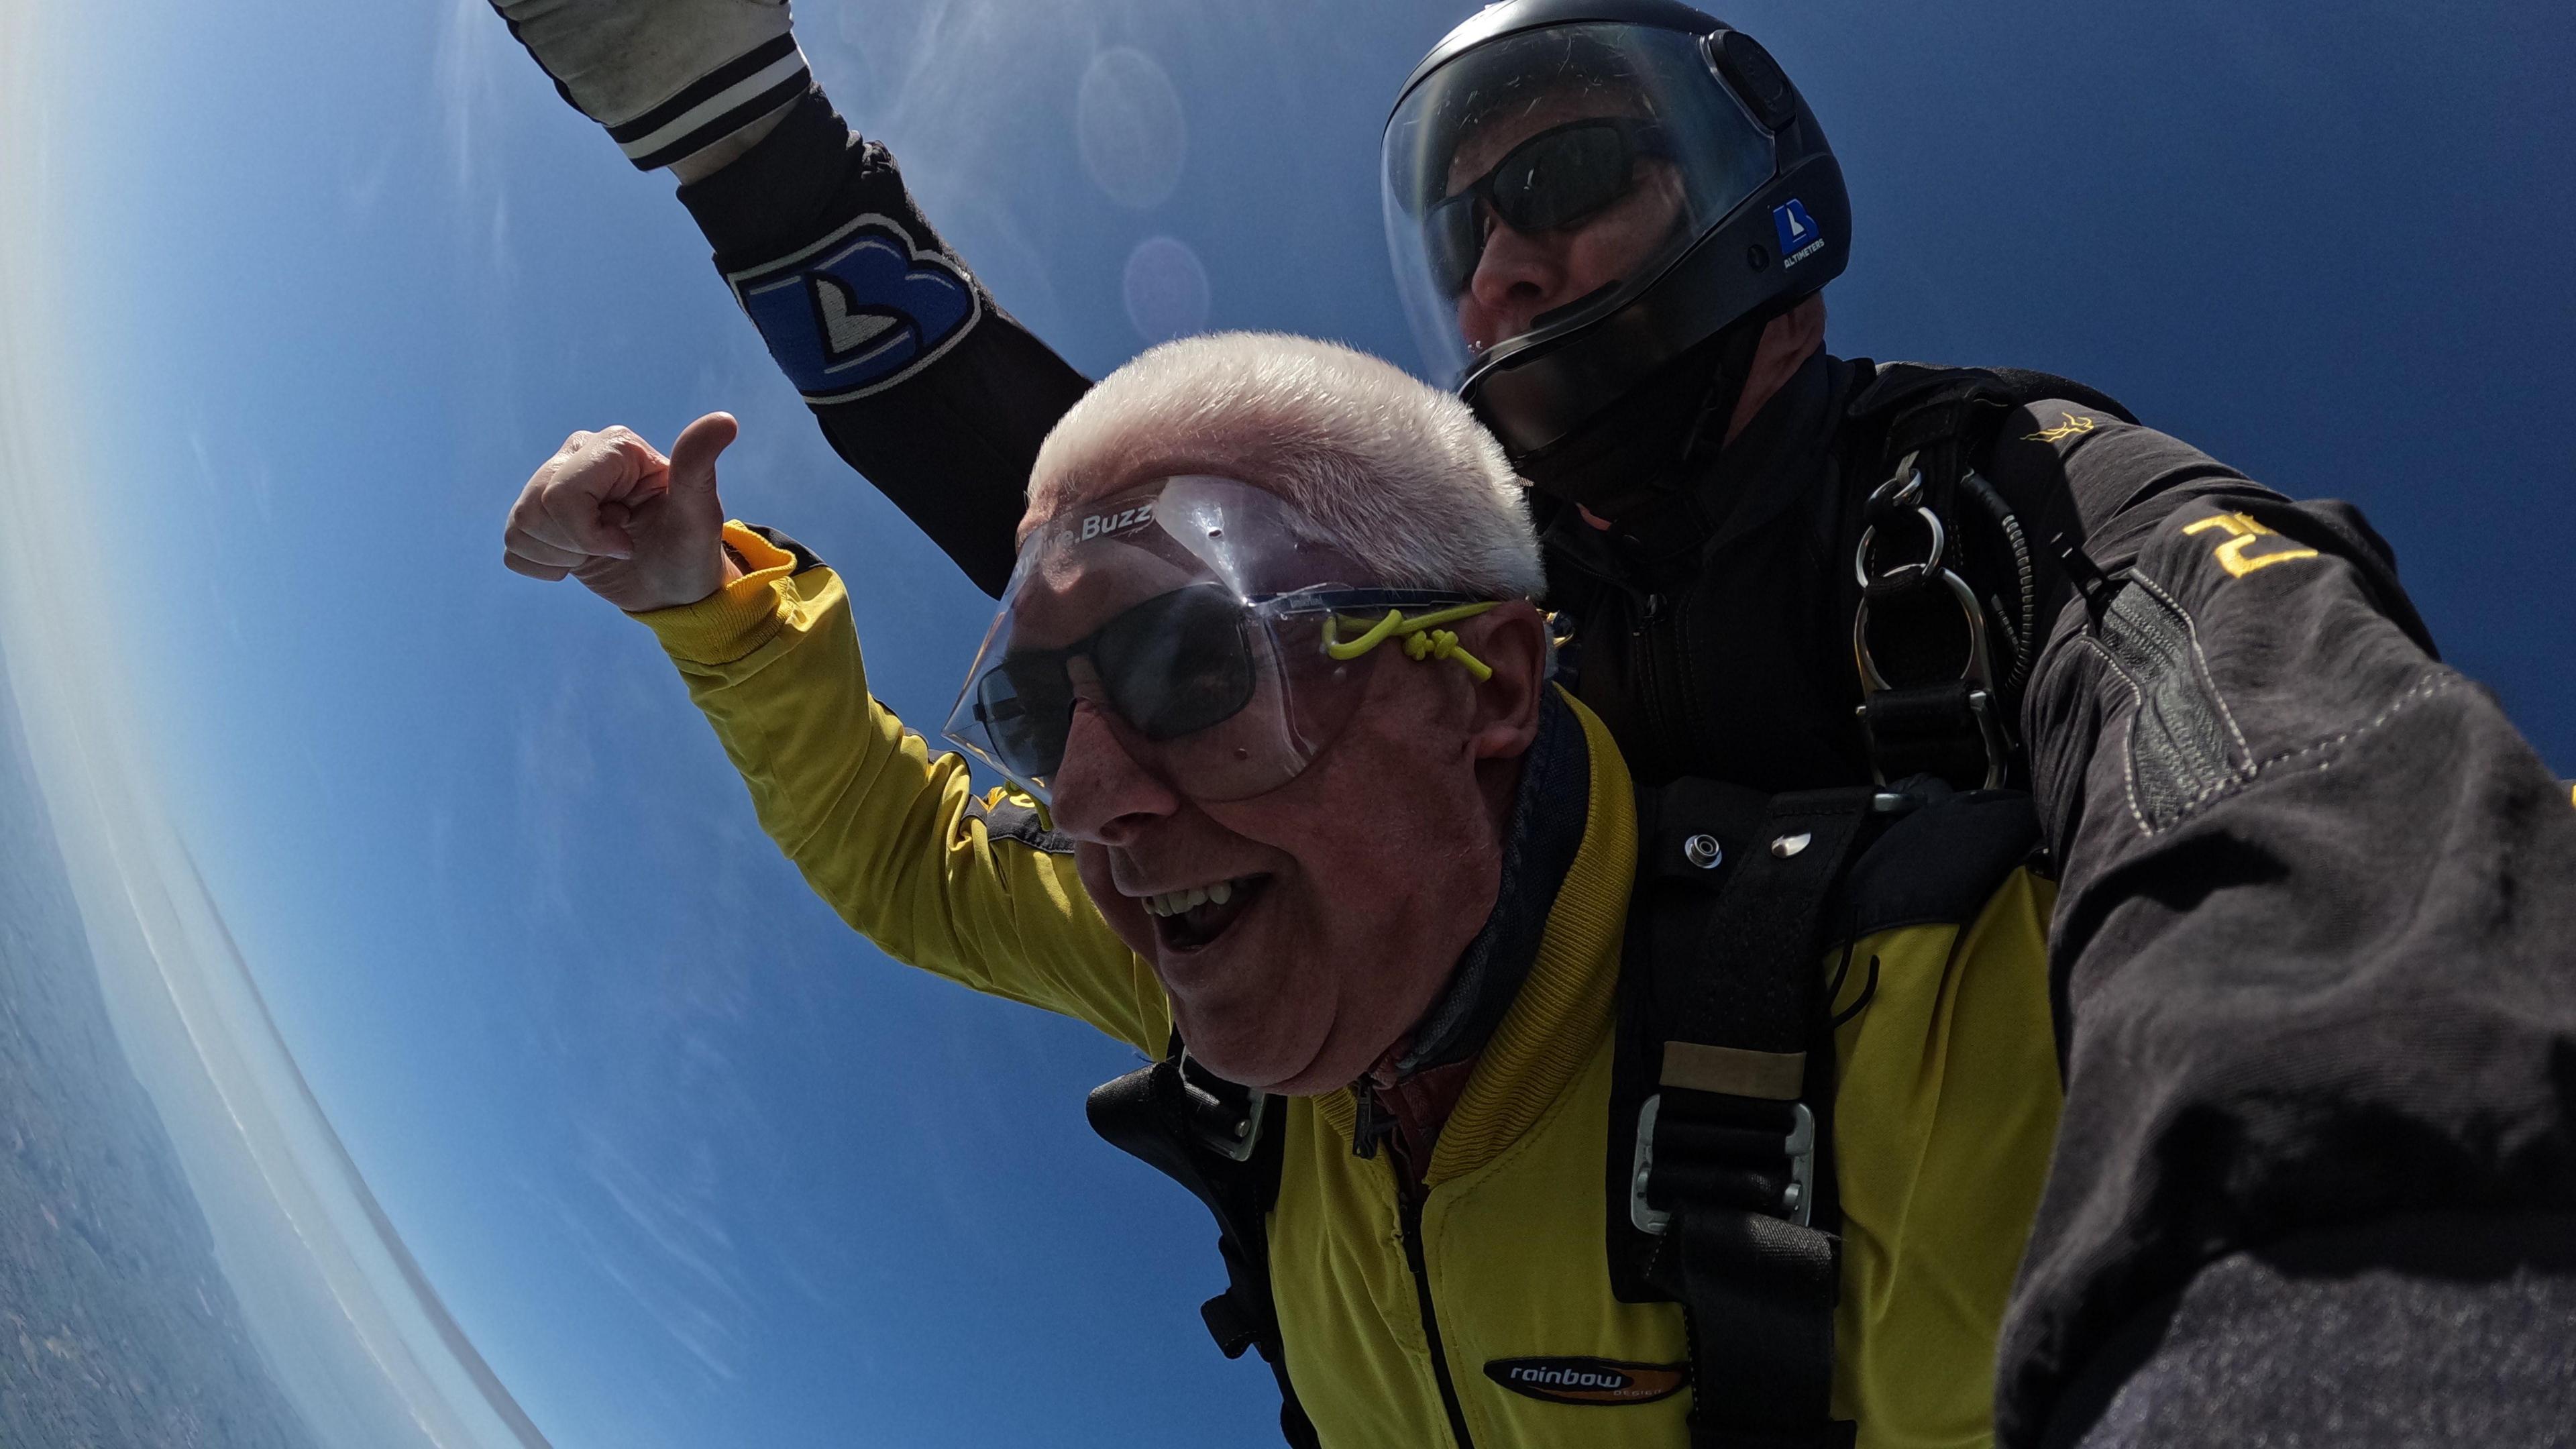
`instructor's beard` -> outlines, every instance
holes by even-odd
[[[1538,451],[1513,458],[1516,471],[1539,492],[1615,522],[1700,481],[1706,461],[1715,457],[1746,384],[1771,310],[1740,321],[1673,359],[1565,438]]]

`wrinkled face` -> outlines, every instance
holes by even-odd
[[[1074,718],[1052,789],[1055,824],[1075,837],[1084,887],[1114,931],[1153,966],[1193,1054],[1228,1079],[1273,1090],[1314,1093],[1345,1085],[1369,1067],[1427,1008],[1492,909],[1500,875],[1500,840],[1478,781],[1474,681],[1454,664],[1415,661],[1389,646],[1373,652],[1359,708],[1335,740],[1287,784],[1248,799],[1204,802],[1182,793],[1146,763],[1156,756],[1110,709],[1077,660]],[[1045,607],[1023,598],[1023,616],[1043,630]]]
[[[1532,330],[1536,318],[1631,276],[1668,242],[1687,210],[1681,174],[1670,161],[1654,157],[1638,157],[1631,188],[1617,200],[1567,226],[1536,233],[1517,232],[1486,212],[1482,219],[1488,229],[1479,262],[1456,302],[1459,332],[1476,354]],[[1634,115],[1634,108],[1613,94],[1561,93],[1540,98],[1525,110],[1486,122],[1460,143],[1446,185],[1451,196],[1488,173],[1520,143],[1552,128],[1595,117]]]

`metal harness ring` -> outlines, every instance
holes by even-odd
[[[1923,584],[1937,572],[1943,572],[1947,543],[1946,531],[1938,516],[1928,507],[1917,505],[1913,511],[1927,528],[1930,542],[1926,557],[1920,562],[1909,561],[1874,577],[1869,565],[1877,524],[1866,525],[1855,552],[1855,578],[1865,595],[1907,591]]]
[[[1968,700],[1988,762],[1983,788],[1998,788],[2008,774],[2009,746],[1996,708],[1990,651],[1981,608],[1971,588],[1955,571],[1943,570],[1939,576],[1963,611],[1969,638],[1969,654],[1959,679],[1972,686]],[[1869,697],[1892,687],[1877,667],[1868,642],[1870,598],[1865,592],[1856,610],[1853,629],[1854,660],[1861,678],[1863,702],[1857,712],[1869,744],[1873,776],[1881,786],[1889,784],[1879,766],[1874,736],[1870,736]]]

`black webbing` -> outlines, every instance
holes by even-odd
[[[1926,773],[1964,791],[1986,784],[1992,765],[1986,734],[1969,681],[1955,678],[1931,683],[1884,689],[1866,697],[1861,716],[1874,765],[1884,779],[1893,782]],[[2004,707],[1990,697],[1984,707],[1992,711]]]
[[[1818,1128],[1809,1224],[1795,1223],[1787,1206],[1795,1169],[1785,1147],[1802,1103],[1643,1083],[1657,1103],[1647,1204],[1671,1214],[1646,1266],[1646,1280],[1685,1307],[1692,1341],[1692,1449],[1846,1449],[1856,1426],[1832,1419],[1833,1321],[1839,1290],[1839,1224],[1830,1185],[1831,1040],[1819,972],[1828,909],[1853,858],[1874,832],[1873,790],[1838,790],[1778,796],[1749,820],[1743,792],[1682,780],[1641,800],[1641,886],[1630,928],[1648,983],[1647,1060],[1659,1063],[1666,1042],[1770,1054],[1807,1053],[1802,1102]],[[1690,858],[1688,842],[1701,833],[1720,842],[1725,863],[1696,882],[1661,857]]]
[[[1693,1365],[1692,1449],[1842,1449],[1852,1443],[1856,1424],[1830,1419],[1834,1310],[1839,1280],[1839,1237],[1757,1212],[1711,1212],[1684,1205],[1667,1231],[1668,1270],[1690,1315]]]
[[[2133,424],[2137,419],[2115,399],[2069,379],[2023,369],[1984,369],[1881,363],[1849,404],[1848,425],[1875,442],[1846,448],[1853,496],[1874,498],[1854,524],[1894,529],[1918,502],[1942,520],[1947,537],[1942,566],[1968,583],[1973,600],[1965,615],[1935,574],[1898,575],[1871,587],[1872,605],[1862,645],[1891,688],[1864,692],[1863,734],[1877,779],[1888,783],[1926,772],[1962,789],[2026,780],[2024,764],[2010,756],[2010,727],[2037,643],[2029,638],[2037,600],[2033,548],[2075,524],[2074,506],[2061,487],[2041,498],[2008,498],[1971,473],[1991,445],[1998,424],[2019,406],[2060,398]],[[1984,631],[1991,663],[1983,683],[1964,682],[1963,628]],[[1902,483],[1909,473],[1920,473],[1920,494],[1900,508],[1877,502],[1880,485]],[[1962,507],[1963,494],[1978,494],[1977,507]]]
[[[1664,1039],[1767,1052],[1800,1052],[1809,1048],[1816,1007],[1824,910],[1870,823],[1873,789],[1837,789],[1774,796],[1752,848],[1739,852],[1695,951],[1662,951],[1654,964],[1659,1022]]]
[[[1266,1215],[1278,1195],[1284,1152],[1283,1100],[1268,1098],[1266,1123],[1247,1111],[1248,1093],[1208,1078],[1185,1079],[1177,1046],[1170,1057],[1095,1088],[1086,1101],[1086,1115],[1098,1135],[1180,1183],[1210,1209],[1220,1230],[1219,1247],[1230,1280],[1226,1291],[1202,1305],[1202,1317],[1221,1350],[1231,1359],[1254,1347],[1272,1370],[1282,1397],[1280,1428],[1291,1449],[1318,1449],[1318,1439],[1289,1382],[1267,1259]],[[1253,1152],[1241,1162],[1204,1144],[1209,1140],[1225,1141],[1246,1124],[1253,1135]]]

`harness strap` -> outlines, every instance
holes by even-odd
[[[1867,692],[1858,712],[1874,770],[1882,782],[1899,781],[1918,774],[1929,774],[1964,788],[1993,788],[2004,782],[2010,757],[2001,704],[1979,681],[1963,678],[1922,685]]]
[[[2028,370],[1947,368],[1889,362],[1851,402],[1845,426],[1876,433],[1875,444],[1849,450],[1846,465],[1864,474],[1853,482],[1866,493],[1854,561],[1860,591],[1852,642],[1863,694],[1858,714],[1874,777],[1881,785],[1926,772],[1960,788],[2001,787],[2019,773],[2010,720],[2033,659],[2040,585],[2031,543],[2072,526],[2071,503],[2060,499],[2008,499],[1976,470],[2000,420],[2017,407],[2047,397],[2066,398],[2132,423],[2136,419],[2113,399],[2067,379]]]
[[[1850,1449],[1858,1426],[1829,1418],[1833,1352],[1832,1318],[1839,1280],[1839,1237],[1755,1212],[1692,1212],[1677,1217],[1669,1270],[1692,1322],[1693,1398],[1691,1421],[1692,1449]]]
[[[1639,1107],[1627,1200],[1631,1228],[1650,1237],[1641,1276],[1657,1295],[1681,1302],[1691,1331],[1693,1449],[1846,1449],[1857,1428],[1830,1415],[1840,1257],[1839,1214],[1830,1165],[1832,1049],[1818,968],[1830,901],[1879,821],[1872,789],[1809,792],[1769,798],[1707,780],[1685,779],[1641,795],[1641,874],[1629,930],[1629,1051],[1654,1071]]]
[[[1216,1079],[1190,1061],[1176,1039],[1166,1059],[1103,1084],[1088,1095],[1085,1113],[1098,1135],[1176,1181],[1200,1200],[1216,1218],[1229,1287],[1202,1306],[1202,1318],[1223,1354],[1234,1359],[1253,1347],[1270,1367],[1281,1392],[1280,1430],[1291,1449],[1319,1449],[1319,1440],[1289,1381],[1269,1270],[1265,1216],[1277,1199],[1284,1158],[1284,1128],[1279,1099]]]

